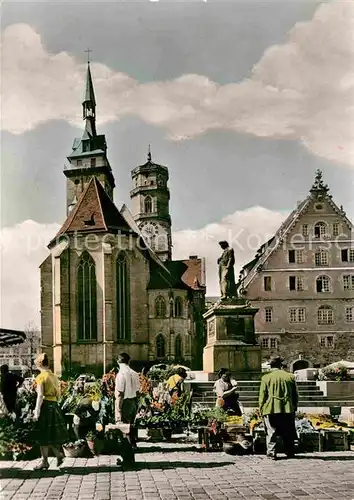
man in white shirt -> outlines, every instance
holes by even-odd
[[[118,356],[119,371],[116,377],[115,390],[115,417],[116,423],[122,422],[127,424],[131,424],[130,441],[131,445],[135,447],[136,440],[134,427],[133,426],[137,411],[137,398],[140,388],[139,374],[133,370],[129,366],[130,357],[127,353],[123,353]]]

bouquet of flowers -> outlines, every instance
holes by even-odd
[[[333,368],[325,368],[321,370],[321,379],[323,380],[340,381],[350,380],[351,378],[347,368],[345,366],[339,365],[337,367]]]

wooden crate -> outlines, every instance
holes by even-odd
[[[312,452],[321,451],[321,436],[320,432],[308,432],[304,433],[300,433],[299,436],[298,444],[298,448],[300,452]]]
[[[320,438],[321,442],[320,451],[349,451],[349,444],[348,433],[345,431],[334,429],[321,429],[320,434]]]

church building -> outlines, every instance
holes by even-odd
[[[136,368],[158,362],[179,362],[200,370],[205,337],[202,316],[205,310],[205,260],[192,255],[184,260],[172,260],[171,219],[169,209],[168,167],[153,162],[150,150],[145,163],[132,169],[131,209],[125,205],[119,210],[113,200],[115,180],[107,155],[106,137],[96,133],[96,102],[89,63],[83,104],[83,118],[85,125],[82,137],[74,140],[72,151],[68,158],[69,165],[65,168],[67,217],[61,228],[48,245],[50,253],[41,265],[41,331],[43,348],[52,359],[55,372],[59,374],[82,371],[101,373],[114,366],[119,352],[128,351]]]

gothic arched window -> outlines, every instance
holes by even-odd
[[[152,198],[150,196],[146,196],[144,202],[144,213],[152,213]]]
[[[130,297],[129,274],[127,258],[125,252],[119,252],[116,262],[116,290],[117,320],[117,338],[123,340],[129,340],[130,338],[131,323],[130,314]]]
[[[77,317],[78,321],[77,334],[78,340],[97,340],[97,289],[95,268],[95,264],[88,252],[84,252],[81,257],[78,265],[77,274]]]
[[[180,359],[183,357],[182,348],[182,340],[180,335],[177,335],[175,339],[175,357],[176,359]]]
[[[166,353],[165,350],[165,339],[163,335],[161,334],[159,334],[156,338],[156,355],[157,359],[161,359],[165,358]]]
[[[317,314],[318,318],[318,323],[319,325],[332,324],[334,323],[334,315],[333,310],[331,306],[324,305],[324,306],[319,307]]]
[[[172,318],[174,315],[174,302],[172,297],[169,301],[169,316]]]
[[[158,317],[166,317],[166,304],[165,300],[162,296],[158,296],[155,301],[155,316]]]
[[[316,291],[319,293],[326,292],[330,292],[330,278],[327,276],[319,276],[316,280]]]
[[[181,297],[176,297],[174,307],[174,316],[177,317],[182,317],[183,315],[183,301]]]

